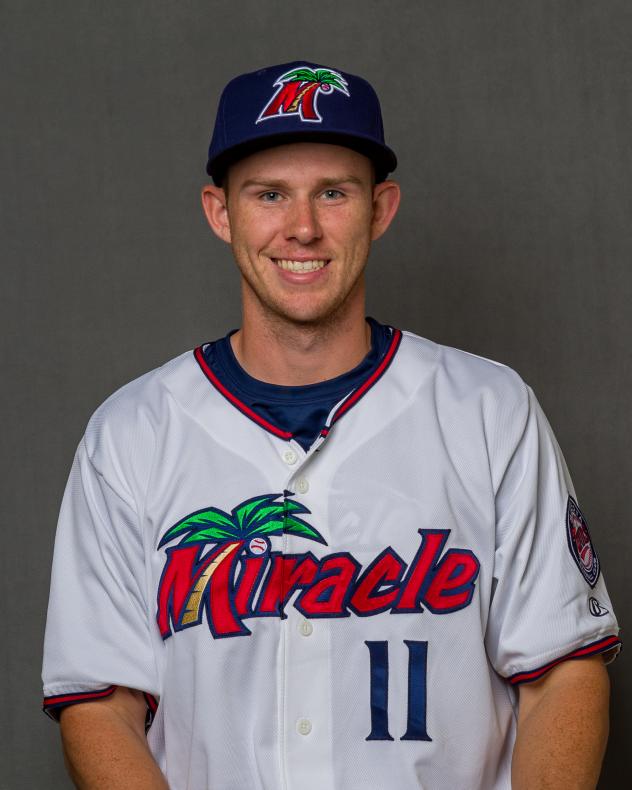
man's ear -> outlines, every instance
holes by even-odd
[[[208,224],[214,232],[219,238],[227,243],[231,244],[231,233],[227,207],[227,199],[226,194],[222,188],[208,184],[203,187],[201,194],[203,208]]]
[[[399,206],[401,194],[399,185],[395,181],[387,180],[375,185],[373,192],[373,213],[371,233],[371,237],[373,241],[382,236],[389,226],[397,211]]]

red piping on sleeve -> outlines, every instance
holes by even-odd
[[[577,659],[599,654],[615,647],[621,645],[621,641],[617,636],[611,635],[584,646],[540,667],[533,670],[520,672],[513,675],[508,678],[509,682],[513,685],[534,681],[538,679],[555,666],[566,660]]]

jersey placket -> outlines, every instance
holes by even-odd
[[[331,708],[331,646],[329,620],[307,618],[289,603],[284,607],[280,625],[280,672],[279,683],[280,755],[283,790],[320,790],[334,785],[330,712]],[[290,474],[286,480],[285,495],[303,504],[311,511],[310,502],[326,499],[326,492],[322,490],[313,463],[316,452],[323,453],[328,440],[321,434],[306,453],[295,440],[281,442],[271,437],[272,441],[281,446],[281,460]],[[305,553],[305,540],[283,533],[282,550],[284,554]],[[290,600],[296,600],[300,590],[291,596]]]

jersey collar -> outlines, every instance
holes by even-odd
[[[387,349],[377,366],[368,373],[366,378],[350,392],[347,396],[330,415],[326,423],[321,430],[320,436],[326,437],[334,424],[351,410],[383,376],[392,362],[401,342],[402,332],[398,329],[391,328],[391,338]],[[207,363],[204,353],[205,346],[201,345],[194,350],[194,356],[202,372],[217,391],[237,409],[262,428],[280,439],[288,441],[293,438],[292,432],[285,430],[281,427],[272,423],[241,400],[230,388],[230,382],[221,380]]]

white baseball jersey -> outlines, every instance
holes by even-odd
[[[155,716],[147,734],[150,748],[173,790],[413,790],[508,790],[516,720],[516,683],[536,679],[562,659],[618,650],[618,629],[595,552],[559,448],[532,391],[507,367],[394,330],[387,354],[371,375],[332,410],[319,437],[306,453],[283,426],[274,426],[241,402],[207,366],[201,349],[184,355],[122,388],[97,410],[78,449],[62,507],[57,536],[45,646],[44,685],[47,709],[108,695],[117,685],[142,690]]]

